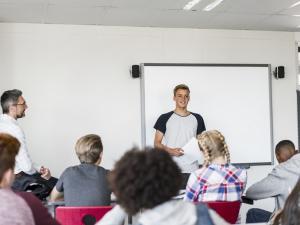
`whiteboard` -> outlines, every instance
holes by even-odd
[[[231,162],[236,164],[257,165],[272,165],[274,160],[273,151],[271,84],[270,65],[266,64],[160,64],[146,63],[141,65],[141,71],[142,135],[142,146],[153,146],[155,130],[153,127],[159,115],[171,111],[175,109],[175,103],[173,100],[173,88],[177,85],[182,83],[188,85],[190,89],[190,101],[187,109],[192,112],[199,113],[204,119],[207,130],[217,129],[224,135],[231,155]]]

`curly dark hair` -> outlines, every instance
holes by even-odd
[[[140,150],[136,148],[133,148],[124,155],[120,160],[116,162],[115,167],[111,172],[108,177],[111,188],[117,198],[117,202],[123,207],[128,214],[133,215],[142,209],[150,209],[160,204],[169,200],[178,194],[182,182],[181,171],[177,164],[172,159],[169,154],[162,150],[148,148]]]

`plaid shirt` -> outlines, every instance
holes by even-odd
[[[238,169],[230,164],[221,165],[215,164],[211,164],[207,167],[204,167],[194,172],[190,175],[186,189],[186,194],[184,198],[186,200],[194,202],[217,201],[233,201],[240,200],[243,192],[246,186],[246,182],[247,176],[246,170],[242,169]]]

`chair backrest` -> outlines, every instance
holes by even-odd
[[[57,206],[55,216],[56,214],[56,219],[63,225],[93,225],[103,217],[106,213],[112,209],[112,206],[92,206],[90,207],[58,207]]]
[[[208,206],[209,208],[214,210],[224,219],[228,222],[232,224],[234,224],[236,223],[238,218],[239,212],[241,206],[241,202],[239,201],[217,201],[215,202],[205,202]]]

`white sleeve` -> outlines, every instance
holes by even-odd
[[[272,172],[268,174],[268,176],[252,185],[248,188],[245,195],[249,198],[255,200],[263,199],[277,196],[284,192],[284,180],[276,174],[276,166],[272,171]]]
[[[16,157],[15,173],[18,173],[22,171],[27,174],[33,174],[37,172],[37,170],[35,169],[31,159],[28,152],[26,143],[25,136],[22,130],[19,128],[20,129],[15,129],[14,132],[13,136],[14,136],[18,139],[21,144],[18,155]]]
[[[127,213],[118,205],[117,204],[114,208],[107,213],[105,215],[96,225],[123,225],[125,220],[127,216]]]

